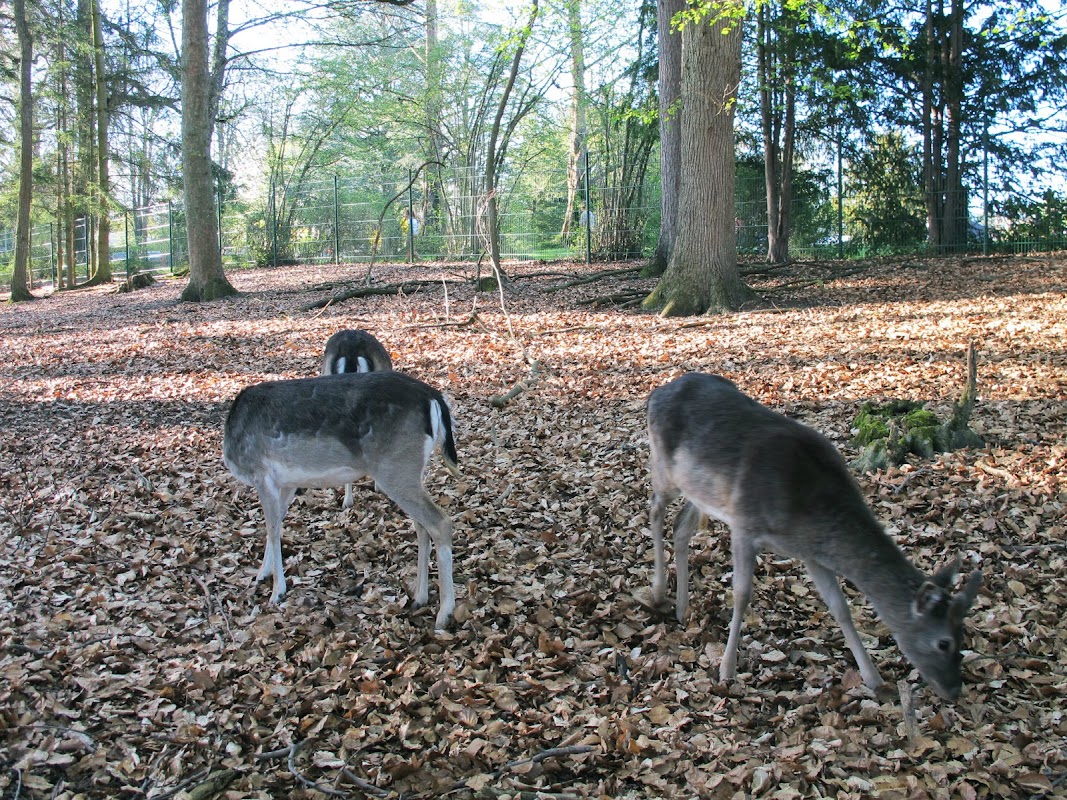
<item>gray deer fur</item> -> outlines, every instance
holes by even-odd
[[[730,381],[716,376],[689,373],[651,392],[647,405],[653,492],[650,517],[655,561],[652,594],[658,605],[664,601],[666,579],[663,532],[666,505],[681,495],[686,501],[675,522],[674,544],[677,578],[676,615],[682,621],[688,606],[688,556],[690,540],[706,514],[730,527],[733,568],[733,607],[729,635],[720,669],[720,679],[725,682],[735,678],[740,629],[750,600],[756,556],[763,548],[802,561],[845,636],[867,687],[876,688],[883,682],[855,630],[847,601],[836,576],[842,575],[863,592],[891,631],[903,653],[942,699],[955,700],[962,689],[961,650],[964,617],[981,587],[982,573],[972,571],[960,593],[952,595],[958,560],[929,577],[913,565],[876,520],[841,455],[827,439],[809,427],[773,411],[740,392]]]
[[[266,518],[267,534],[264,557],[257,581],[273,575],[272,603],[278,603],[286,591],[281,546],[281,529],[285,515],[298,487],[335,487],[368,475],[413,521],[418,537],[418,569],[414,600],[416,607],[428,603],[429,544],[432,538],[438,559],[440,605],[435,627],[444,628],[455,606],[452,572],[452,525],[447,515],[432,500],[423,486],[424,471],[434,450],[440,445],[447,468],[458,475],[450,411],[441,393],[426,384],[401,373],[391,372],[354,373],[262,383],[245,388],[234,401],[225,424],[223,455],[225,464],[237,479],[256,488]]]
[[[372,335],[364,330],[354,329],[343,329],[333,334],[327,342],[322,361],[320,375],[348,373],[363,373],[392,370],[391,358],[383,345]],[[342,508],[347,509],[352,508],[355,502],[352,483],[346,483]]]
[[[345,329],[337,332],[330,337],[325,347],[320,374],[325,375],[356,372],[360,373],[392,370],[391,358],[382,344],[372,335],[366,331]]]

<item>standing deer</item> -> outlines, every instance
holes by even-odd
[[[363,373],[392,370],[391,358],[382,344],[372,335],[366,331],[344,329],[333,334],[327,342],[323,356],[320,375],[348,373]],[[354,506],[353,485],[346,482],[342,508],[348,509]]]
[[[652,594],[658,605],[664,601],[666,578],[663,533],[666,506],[680,495],[686,500],[675,522],[674,542],[677,577],[676,616],[681,622],[688,607],[688,545],[704,514],[718,519],[730,527],[733,568],[733,607],[729,635],[720,669],[720,681],[734,679],[741,626],[750,599],[756,557],[763,548],[801,560],[840,627],[867,686],[876,689],[883,681],[859,638],[837,576],[844,576],[865,594],[894,635],[902,652],[943,699],[956,700],[962,688],[960,652],[964,617],[981,587],[982,572],[972,571],[961,592],[953,596],[951,588],[959,568],[958,560],[929,577],[915,567],[881,527],[836,448],[819,433],[756,402],[720,376],[690,373],[652,391],[647,404],[653,492],[650,517],[655,561]]]
[[[423,474],[433,452],[440,445],[447,468],[458,475],[457,459],[449,407],[438,390],[402,373],[390,371],[265,382],[245,388],[234,400],[224,428],[223,461],[237,479],[256,488],[265,515],[267,527],[266,548],[257,581],[273,575],[272,603],[278,603],[286,591],[281,546],[282,522],[298,487],[332,487],[371,475],[380,489],[412,518],[418,537],[418,570],[414,601],[417,607],[428,603],[429,542],[432,538],[438,559],[440,606],[435,627],[444,628],[455,606],[452,572],[452,525],[447,515],[431,499],[423,486]]]

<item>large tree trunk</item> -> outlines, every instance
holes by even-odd
[[[30,207],[32,199],[33,160],[32,89],[32,42],[26,14],[25,0],[14,0],[12,7],[19,46],[19,101],[18,105],[20,162],[14,269],[11,280],[11,301],[18,302],[35,299],[30,290]]]
[[[570,41],[572,90],[567,171],[567,202],[561,229],[561,240],[565,243],[569,240],[574,219],[577,194],[581,175],[581,156],[585,146],[586,128],[585,71],[584,43],[581,16],[581,0],[568,0],[567,5],[569,36]]]
[[[682,94],[685,103],[681,118],[681,162],[686,168],[681,172],[676,237],[668,267],[652,294],[643,302],[646,308],[659,309],[664,316],[679,316],[736,309],[754,296],[740,279],[736,261],[735,216],[735,164],[733,120],[737,89],[740,78],[741,20],[731,14],[741,14],[736,0],[719,4],[710,12],[711,20],[685,24],[682,33]]]
[[[657,13],[659,44],[659,116],[660,138],[661,204],[660,232],[656,251],[645,272],[649,276],[663,275],[669,262],[675,239],[680,170],[681,166],[680,137],[682,42],[681,33],[671,29],[671,21],[677,13],[685,9],[685,0],[658,0]]]
[[[222,86],[220,75],[213,84],[208,62],[207,0],[183,0],[182,38],[183,42],[182,89],[182,156],[190,280],[182,295],[182,300],[189,302],[207,301],[237,293],[223,272],[219,242],[210,149],[213,126],[213,113],[217,105],[217,97],[213,97],[213,85]],[[225,31],[219,31],[218,36],[225,36]]]

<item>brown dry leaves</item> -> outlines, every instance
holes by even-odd
[[[515,332],[542,368],[536,383],[501,410],[487,404],[528,370],[493,296],[449,287],[448,319],[477,321],[447,328],[444,291],[372,298],[303,314],[322,280],[359,279],[363,269],[294,268],[233,274],[241,298],[200,307],[175,303],[182,286],[170,281],[126,296],[96,289],[0,310],[0,795],[24,797],[456,797],[1044,797],[1067,788],[1065,527],[1067,403],[1067,259],[1044,257],[872,263],[869,271],[835,281],[830,263],[800,265],[800,277],[823,281],[774,290],[776,309],[697,320],[666,320],[633,311],[591,310],[579,300],[648,284],[623,275],[550,294],[539,291],[566,279],[515,267],[521,292],[507,297]],[[989,445],[860,479],[886,527],[924,569],[958,552],[982,566],[987,583],[971,618],[965,694],[951,707],[919,687],[911,738],[897,698],[877,697],[862,686],[830,615],[796,563],[764,555],[744,640],[739,681],[726,687],[716,681],[729,609],[729,546],[720,527],[693,543],[693,606],[687,627],[671,624],[642,605],[650,579],[643,404],[648,391],[689,369],[723,373],[760,399],[817,427],[848,451],[849,423],[863,400],[908,396],[944,413],[962,385],[964,349],[971,338],[979,345],[979,400],[973,424]],[[456,522],[457,624],[446,634],[432,633],[433,609],[410,609],[416,543],[409,522],[366,483],[353,510],[340,511],[337,494],[309,490],[289,509],[284,544],[291,590],[281,610],[266,606],[269,586],[252,587],[264,543],[258,500],[228,475],[219,455],[226,406],[241,386],[264,379],[315,374],[324,341],[339,327],[367,327],[387,345],[397,366],[445,390],[455,401],[462,480],[433,467],[429,485]],[[858,622],[887,681],[915,677],[889,636],[860,599]],[[380,279],[454,277],[456,270],[381,268]]]

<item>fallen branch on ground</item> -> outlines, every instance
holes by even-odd
[[[649,294],[644,290],[629,290],[621,292],[607,295],[603,295],[588,299],[577,301],[577,305],[587,305],[597,308],[604,305],[613,305],[622,308],[630,307],[639,303]]]
[[[602,271],[570,281],[545,288],[543,291],[547,293],[552,293],[576,286],[592,283],[606,278],[639,273],[642,269],[639,267],[618,269]]]
[[[536,382],[539,374],[540,364],[540,360],[535,360],[530,363],[530,370],[527,376],[514,384],[512,388],[504,395],[494,396],[490,398],[490,405],[496,408],[502,408],[509,402],[524,391],[531,389]]]
[[[301,307],[301,311],[310,311],[358,297],[406,294],[420,289],[426,286],[434,286],[444,283],[459,285],[459,282],[445,282],[437,280],[413,280],[399,283],[374,286],[363,286],[348,290],[314,302]]]

